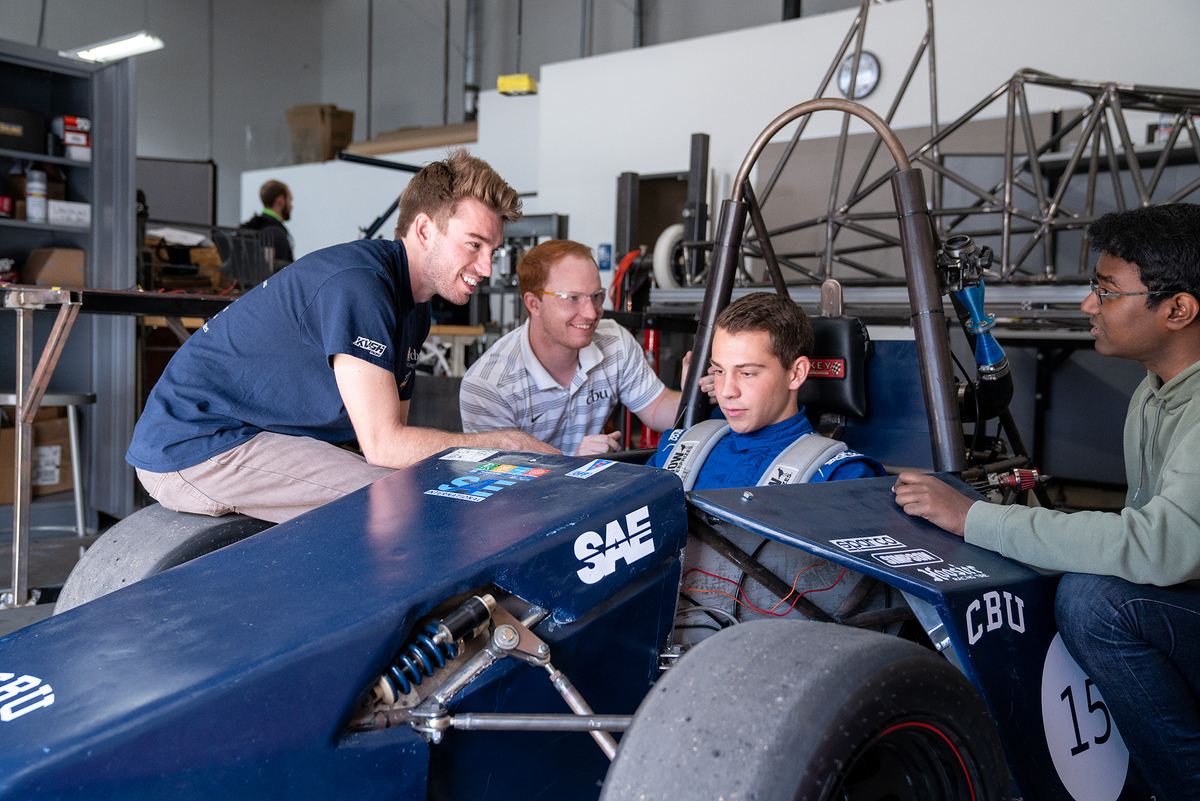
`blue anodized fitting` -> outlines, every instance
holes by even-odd
[[[984,311],[984,286],[981,281],[979,284],[954,292],[955,296],[969,312],[971,319],[965,326],[967,331],[976,336],[975,358],[977,365],[983,367],[997,364],[1005,359],[1005,352],[990,332],[995,324],[995,316]]]

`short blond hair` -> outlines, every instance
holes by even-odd
[[[510,186],[483,160],[470,155],[464,147],[450,150],[445,160],[431,163],[413,176],[401,195],[395,237],[399,238],[407,232],[418,214],[424,213],[432,218],[440,231],[444,231],[447,222],[456,211],[458,203],[465,198],[473,198],[495,213],[505,222],[514,222],[522,218],[521,202],[516,191]]]

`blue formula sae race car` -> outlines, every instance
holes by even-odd
[[[889,477],[825,484],[791,484],[687,493],[677,474],[632,463],[473,449],[445,451],[331,504],[269,529],[242,518],[198,519],[152,507],[124,520],[89,550],[64,589],[56,616],[0,639],[0,799],[241,798],[562,799],[1023,799],[1043,801],[1149,799],[1100,694],[1069,657],[1054,630],[1053,601],[1058,578],[965,543],[894,506]],[[763,142],[799,115],[829,109],[857,114],[874,127],[898,161],[894,182],[934,466],[965,492],[1035,483],[1033,472],[1012,473],[1021,453],[978,465],[966,459],[958,395],[978,421],[1003,414],[1012,385],[982,310],[981,252],[957,236],[936,248],[919,177],[888,127],[868,110],[846,101],[820,100],[799,105],[772,123],[748,156],[734,185],[741,188]],[[720,630],[691,647],[676,622],[685,555],[699,542],[813,620],[770,620],[726,626],[729,611],[712,612]],[[716,311],[728,301],[749,206],[740,189],[724,204],[695,351],[706,363]],[[812,604],[762,562],[752,541],[854,571],[836,608]],[[949,291],[976,351],[978,377],[958,389],[950,371],[941,291]],[[685,427],[698,416],[705,399],[685,387]]]

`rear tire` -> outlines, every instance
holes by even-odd
[[[794,621],[761,621],[730,627],[690,650],[656,685],[642,703],[610,769],[601,798],[605,800],[707,798],[814,801],[833,799],[913,801],[1009,799],[1010,783],[997,731],[980,697],[964,676],[944,659],[915,644],[877,633],[831,624]]]
[[[54,613],[59,613],[243,539],[272,526],[269,522],[235,514],[214,517],[177,512],[155,504],[133,514],[114,525],[93,544],[75,566],[64,585],[56,603]]]

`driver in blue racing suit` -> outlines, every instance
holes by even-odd
[[[779,454],[799,438],[816,435],[797,402],[797,392],[808,376],[815,341],[811,325],[803,309],[787,298],[771,293],[755,293],[742,297],[725,308],[716,321],[708,374],[700,379],[700,388],[714,398],[720,407],[719,415],[727,421],[731,430],[718,441],[701,466],[692,489],[754,486]],[[886,472],[877,460],[847,448],[829,457],[808,480],[814,482],[881,476]],[[678,428],[664,433],[658,451],[647,464],[657,467],[667,467],[672,449],[685,432]]]

